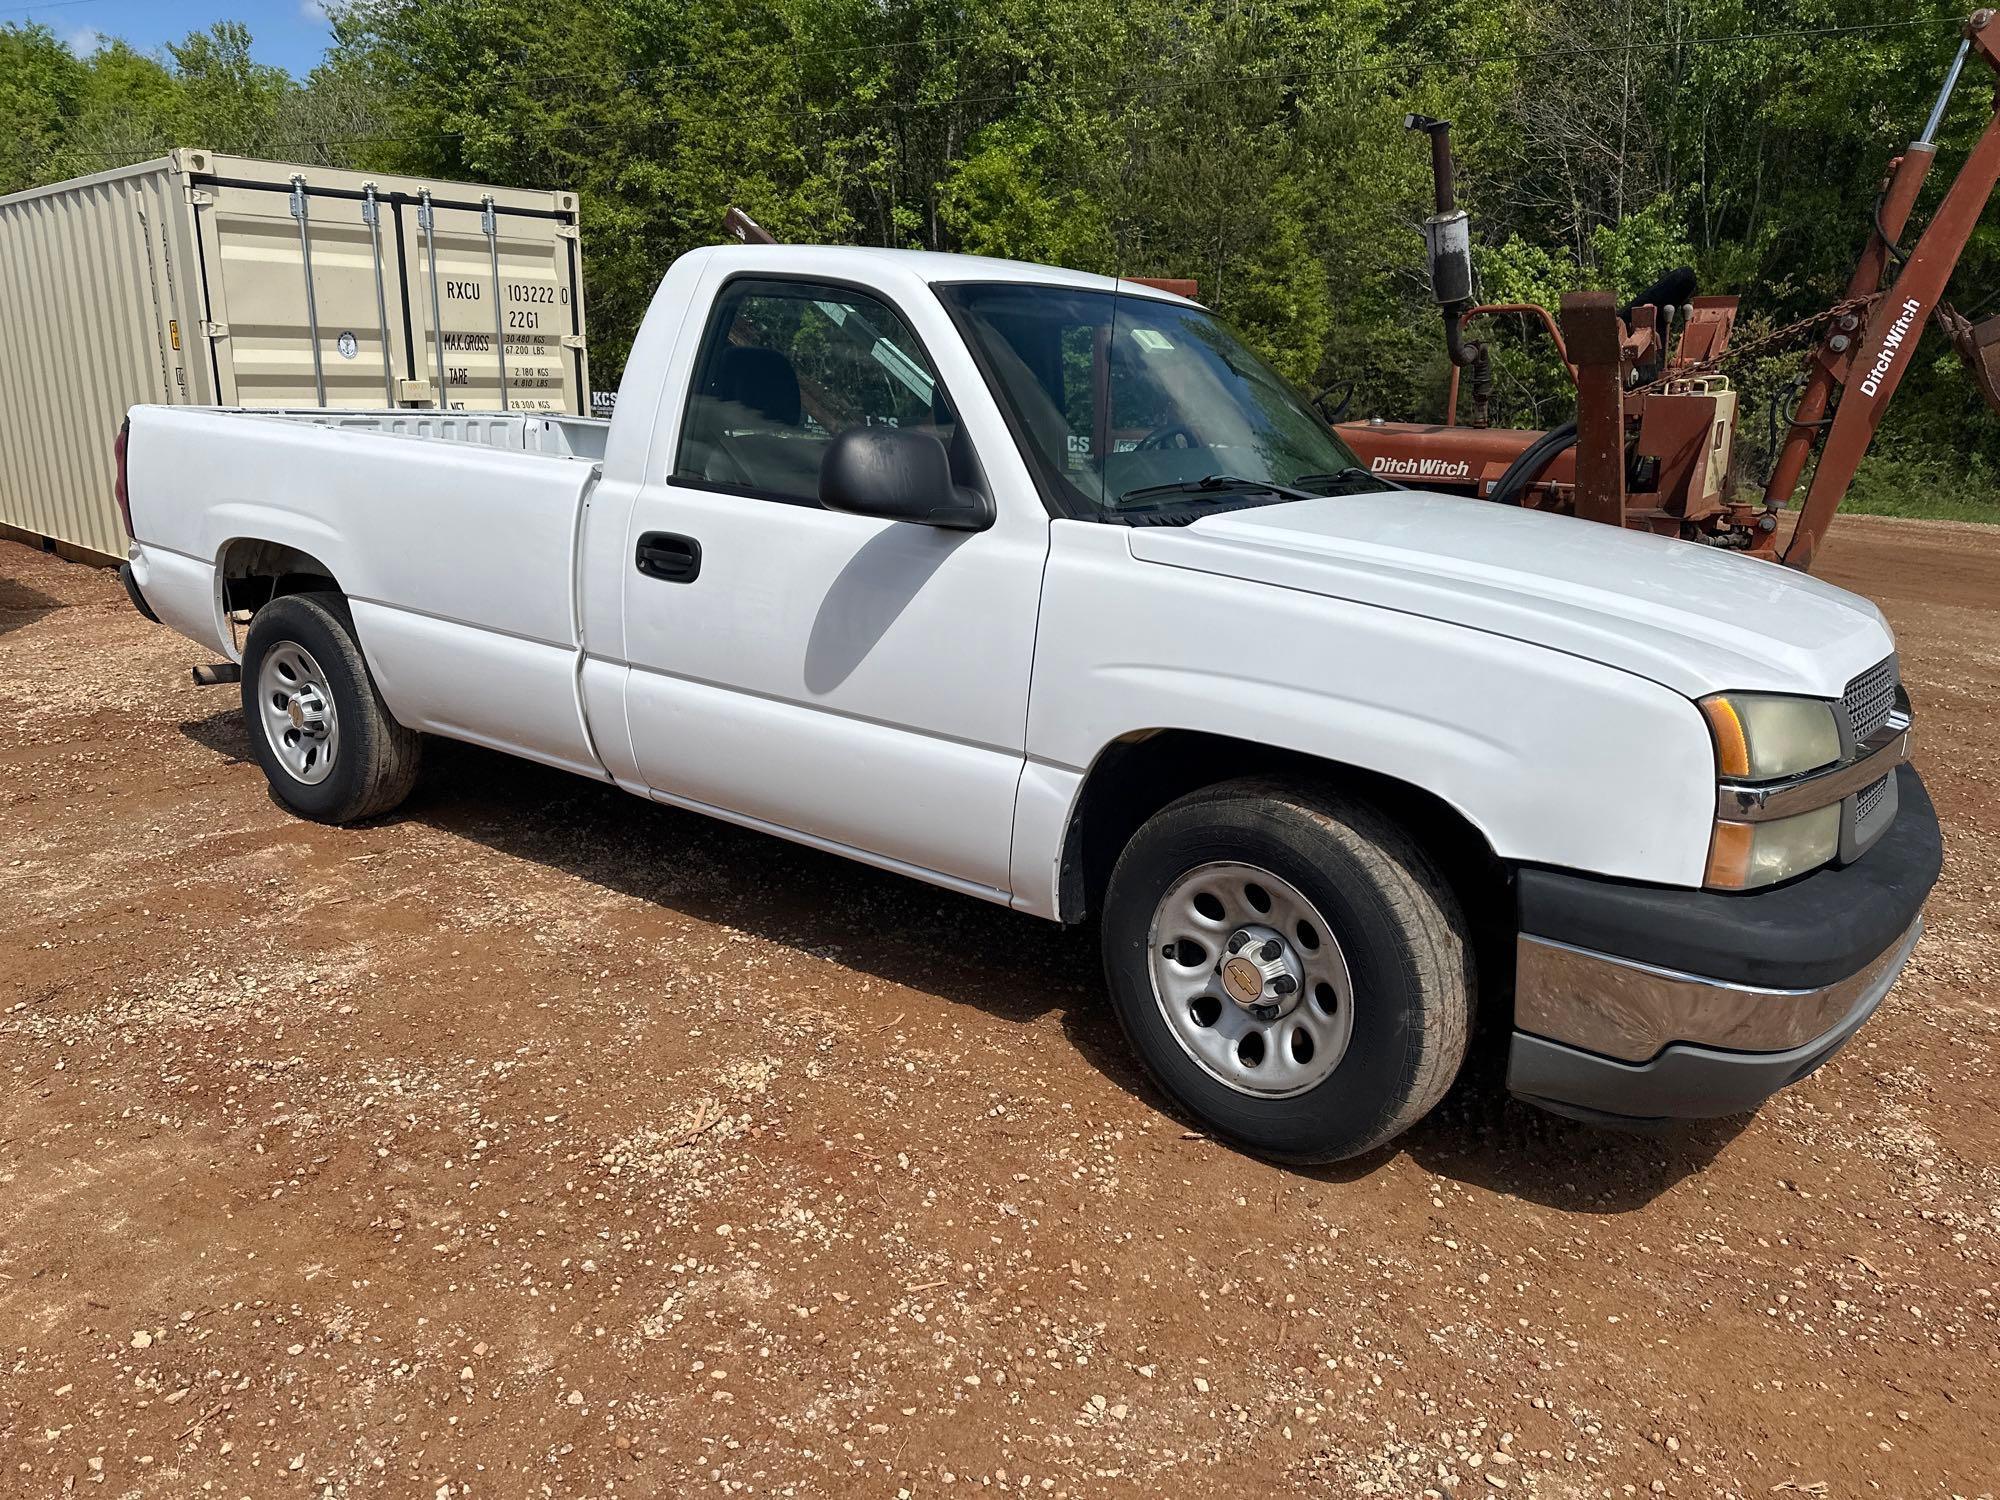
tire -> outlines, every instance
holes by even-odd
[[[1445,880],[1415,841],[1372,807],[1307,782],[1244,779],[1207,788],[1172,803],[1139,828],[1115,864],[1104,904],[1102,939],[1108,986],[1126,1037],[1167,1094],[1218,1136],[1261,1156],[1297,1163],[1325,1163],[1363,1153],[1396,1137],[1424,1116],[1450,1087],[1465,1057],[1476,999],[1472,946],[1464,914]]]
[[[256,613],[247,634],[242,667],[242,705],[251,746],[278,800],[297,815],[320,822],[344,825],[386,813],[402,802],[414,784],[420,763],[421,735],[395,722],[381,699],[357,643],[345,600],[333,592],[283,595]]]

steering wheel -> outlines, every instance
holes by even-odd
[[[1192,449],[1200,446],[1199,440],[1185,424],[1174,423],[1156,428],[1138,440],[1133,451],[1154,451],[1172,449]]]

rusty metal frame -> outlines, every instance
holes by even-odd
[[[1795,528],[1780,557],[1787,566],[1807,570],[1909,364],[1926,319],[1936,310],[1949,278],[2000,177],[2000,94],[1996,94],[1996,108],[1914,247],[1910,249],[1888,291],[1875,302],[1860,338],[1836,327],[1824,337],[1806,395],[1818,399],[1809,411],[1802,400],[1766,494],[1767,505],[1788,504],[1820,428],[1814,425],[1836,387],[1841,397],[1819,443],[1819,459]],[[1964,23],[1964,44],[1922,136],[1893,164],[1880,201],[1879,221],[1849,286],[1856,293],[1873,291],[1888,260],[1899,257],[1891,241],[1901,230],[1934,157],[1933,135],[1966,53],[1976,54],[2000,80],[2000,33],[1991,10],[1979,10]]]
[[[1622,326],[1612,294],[1603,290],[1565,293],[1561,305],[1561,319],[1573,354],[1577,391],[1575,512],[1580,517],[1621,527],[1625,522],[1625,481],[1623,375],[1625,365]]]
[[[1537,304],[1515,303],[1476,304],[1457,316],[1460,330],[1475,318],[1484,316],[1517,315],[1538,318],[1551,339],[1557,355],[1574,381],[1576,373],[1557,321],[1547,308]],[[1443,426],[1456,426],[1461,372],[1461,367],[1453,361],[1449,373]],[[1471,425],[1484,426],[1483,421]]]
[[[1529,303],[1473,304],[1456,283],[1440,288],[1435,252],[1432,279],[1444,313],[1450,366],[1442,424],[1342,423],[1337,429],[1374,472],[1479,495],[1543,434],[1490,428],[1483,419],[1490,383],[1484,345],[1465,340],[1462,329],[1475,318],[1511,315],[1540,319],[1577,387],[1577,441],[1514,495],[1519,503],[1567,510],[1605,523],[1700,538],[1808,568],[1908,366],[1924,322],[1933,316],[1961,354],[1988,403],[2000,412],[2000,315],[1977,323],[1942,304],[1944,288],[2000,178],[2000,102],[1915,245],[1905,253],[1899,241],[1935,160],[1934,137],[1968,58],[1976,54],[2000,83],[2000,30],[1993,10],[1979,10],[1964,21],[1963,40],[1919,137],[1888,165],[1869,235],[1840,302],[1751,342],[1755,348],[1819,327],[1819,341],[1760,505],[1735,498],[1726,457],[1741,410],[1725,382],[1710,376],[1729,348],[1738,306],[1735,297],[1696,296],[1680,318],[1644,304],[1622,318],[1606,293],[1566,295],[1559,319]],[[1439,220],[1454,210],[1447,122],[1413,116],[1406,124],[1430,131]],[[1777,512],[1790,502],[1817,454],[1796,529],[1781,550]],[[1473,370],[1471,418],[1462,422],[1459,405],[1464,368]]]

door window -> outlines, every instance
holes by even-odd
[[[930,430],[951,450],[959,450],[956,416],[919,342],[898,314],[876,298],[845,288],[780,281],[738,280],[725,286],[712,312],[696,369],[674,471],[675,480],[794,503],[817,505],[819,465],[832,438],[853,425],[885,425]]]

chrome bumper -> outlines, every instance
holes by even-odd
[[[1636,964],[1612,957],[1524,938],[1522,986],[1516,997],[1520,1015],[1509,1054],[1507,1081],[1510,1091],[1543,1108],[1599,1123],[1631,1125],[1682,1118],[1706,1118],[1752,1111],[1773,1093],[1810,1074],[1837,1052],[1872,1015],[1897,980],[1922,930],[1920,917],[1888,949],[1848,978],[1813,990],[1759,989]],[[1560,1034],[1544,1035],[1528,1028],[1541,1026]]]
[[[1860,970],[1838,982],[1816,988],[1784,989],[1738,984],[1639,963],[1529,935],[1517,941],[1516,1026],[1520,1030],[1621,1061],[1644,1062],[1675,1042],[1747,1052],[1775,1052],[1803,1046],[1829,1033],[1861,1005],[1876,1002],[1893,986],[1923,930],[1919,916],[1896,942]]]
[[[1921,932],[1921,909],[1942,868],[1942,838],[1936,812],[1917,772],[1905,763],[1892,773],[1898,811],[1864,859],[1838,864],[1760,892],[1739,893],[1647,886],[1528,866],[1516,873],[1518,971],[1507,1086],[1542,1107],[1611,1123],[1714,1116],[1744,1112],[1825,1062],[1865,1023],[1900,975]]]

